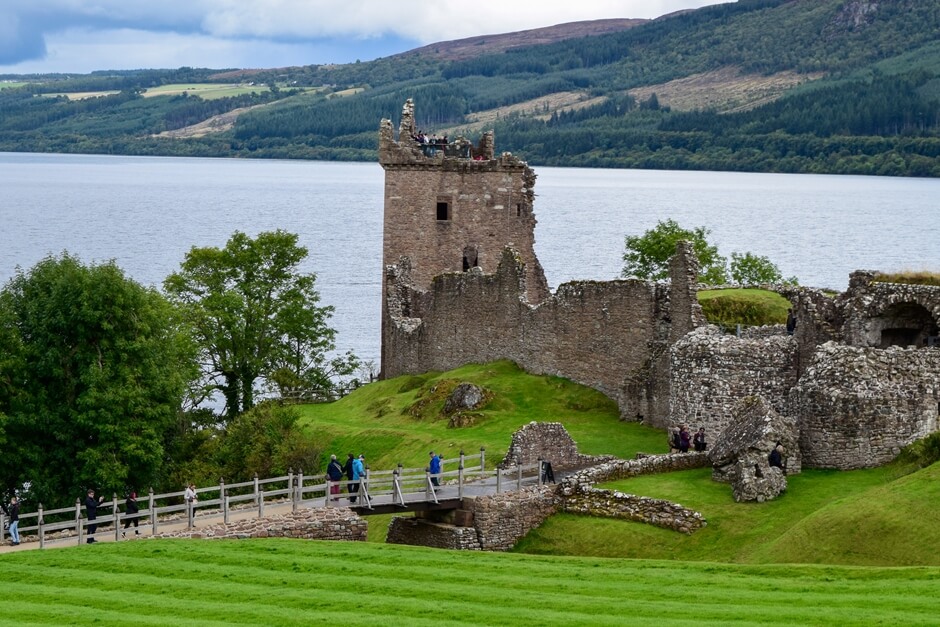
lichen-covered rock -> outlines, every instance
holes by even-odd
[[[443,410],[445,414],[452,414],[458,411],[476,409],[482,405],[485,398],[485,391],[480,387],[471,383],[461,383],[454,389],[445,401]]]
[[[786,489],[787,485],[786,476],[780,468],[769,466],[766,457],[760,457],[756,455],[748,455],[736,462],[731,473],[733,497],[736,502],[752,501],[763,502],[774,499]]]

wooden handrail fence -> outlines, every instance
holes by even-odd
[[[323,474],[307,475],[300,471],[277,477],[227,484],[222,480],[216,485],[196,488],[196,502],[185,502],[184,491],[155,494],[151,488],[145,498],[138,500],[139,511],[135,514],[120,512],[121,503],[115,493],[109,502],[100,504],[97,519],[89,520],[83,516],[84,504],[77,498],[74,507],[45,510],[40,502],[36,512],[20,514],[20,535],[37,535],[40,548],[45,548],[48,543],[73,542],[80,544],[88,538],[88,525],[104,526],[113,525],[113,530],[96,531],[95,536],[108,534],[118,541],[123,533],[122,524],[136,519],[139,525],[149,526],[152,535],[157,535],[163,526],[183,522],[192,530],[198,515],[199,521],[221,518],[227,524],[233,512],[256,511],[259,518],[265,516],[265,506],[290,504],[293,512],[302,507],[337,507],[344,501],[356,499],[348,504],[366,514],[377,503],[397,505],[404,509],[417,503],[439,503],[441,499],[461,499],[474,487],[477,494],[509,491],[543,481],[543,462],[487,471],[485,467],[485,448],[480,448],[479,463],[467,467],[463,451],[458,458],[442,460],[441,473],[433,474],[426,468],[405,468],[400,464],[392,470],[371,471],[367,466],[365,475],[356,481],[347,480],[333,481]],[[332,487],[358,484],[358,492],[349,491],[343,495],[332,493]],[[0,543],[7,536],[5,515],[0,510]],[[447,471],[447,465],[457,466]]]

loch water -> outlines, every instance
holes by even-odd
[[[315,272],[323,303],[336,307],[332,322],[338,333],[338,348],[378,362],[382,239],[383,171],[377,163],[361,163],[0,153],[0,282],[5,283],[19,267],[28,268],[47,255],[67,251],[86,262],[113,260],[133,279],[158,288],[193,246],[223,246],[234,230],[251,234],[281,228],[298,234],[311,254],[302,270]],[[536,249],[551,288],[575,279],[610,280],[620,273],[624,236],[639,234],[670,217],[686,228],[705,226],[722,254],[748,251],[771,258],[786,276],[797,276],[803,285],[844,289],[852,269],[903,270],[940,269],[940,180],[879,177],[558,168],[536,168]]]

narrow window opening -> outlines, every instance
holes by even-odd
[[[522,203],[517,203],[516,207],[516,211],[517,217],[521,217],[523,214],[523,207]]]
[[[446,221],[450,220],[450,206],[448,202],[438,201],[436,211],[437,221]]]

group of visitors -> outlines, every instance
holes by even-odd
[[[358,499],[361,480],[366,478],[365,457],[363,453],[357,457],[352,453],[348,453],[346,463],[342,465],[333,454],[327,467],[327,476],[331,484],[330,488],[331,500],[338,501],[341,490],[341,481],[345,475],[347,481],[348,498],[351,503],[356,503]]]
[[[705,432],[705,428],[701,427],[694,435],[690,434],[687,424],[672,428],[669,440],[670,453],[680,452],[687,453],[692,446],[696,452],[704,452],[707,447]]]

